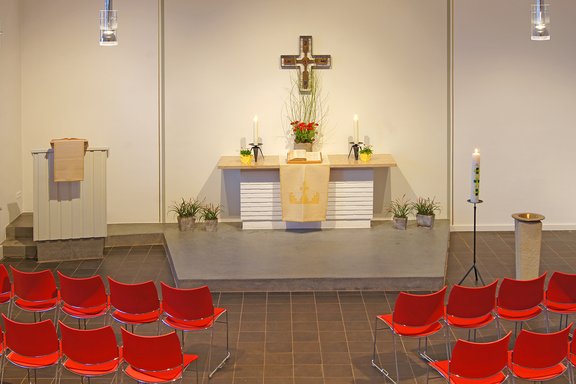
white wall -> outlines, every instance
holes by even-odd
[[[100,47],[98,43],[99,11],[103,7],[104,1],[51,0],[21,0],[22,62],[22,155],[24,186],[24,210],[32,211],[32,149],[48,148],[51,138],[78,137],[89,139],[90,146],[110,148],[108,167],[108,219],[109,223],[130,222],[154,222],[158,220],[158,110],[157,73],[158,67],[157,0],[123,0],[114,3],[119,13],[119,45],[115,47]]]
[[[199,195],[210,201],[223,202],[229,218],[238,218],[237,194],[238,172],[226,172],[225,177],[216,167],[219,156],[238,154],[242,138],[252,139],[252,117],[258,113],[261,123],[260,129],[265,154],[285,153],[288,144],[285,133],[287,120],[282,113],[293,71],[279,68],[280,54],[298,54],[299,35],[313,35],[313,53],[333,55],[333,69],[319,71],[329,111],[322,150],[328,153],[348,153],[347,139],[352,133],[352,117],[356,112],[360,117],[361,136],[367,135],[377,152],[393,154],[399,166],[393,170],[380,198],[387,200],[405,193],[409,196],[435,196],[443,206],[441,217],[446,217],[448,192],[447,63],[447,0],[365,0],[360,3],[348,0],[289,1],[238,0],[166,0],[166,191],[168,203],[184,197]],[[385,212],[382,204],[377,203],[381,213]],[[387,178],[387,172],[377,177]]]
[[[5,228],[9,222],[16,218],[20,212],[21,206],[21,199],[19,194],[22,190],[22,165],[20,159],[21,150],[20,121],[21,106],[20,97],[20,34],[18,20],[19,9],[18,0],[0,0],[0,29],[3,33],[0,37],[0,142],[2,146],[0,153],[0,243],[5,239]]]
[[[576,34],[573,27],[576,16],[576,4],[572,1],[551,1],[551,40],[546,42],[530,41],[530,2],[523,0],[459,0],[455,2],[455,58],[454,95],[455,99],[454,146],[454,197],[453,223],[456,230],[470,230],[472,222],[472,208],[465,200],[469,198],[471,154],[476,146],[482,154],[481,177],[481,197],[485,202],[478,207],[478,223],[481,230],[513,229],[512,213],[528,211],[545,214],[544,229],[576,229],[576,212],[571,203],[576,193],[576,179],[573,175],[576,109]]]

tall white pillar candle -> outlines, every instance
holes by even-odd
[[[354,139],[355,143],[358,143],[359,141],[359,129],[358,120],[358,116],[359,115],[355,114],[353,119],[354,125],[353,123],[354,131]]]
[[[480,174],[480,154],[477,147],[472,155],[472,173],[471,190],[470,201],[473,203],[478,203],[480,199],[479,198]]]
[[[254,145],[258,145],[259,143],[259,122],[258,117],[259,116],[255,115],[253,121],[253,143]]]

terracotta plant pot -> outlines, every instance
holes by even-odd
[[[178,216],[177,218],[178,222],[178,226],[180,231],[187,231],[193,229],[195,224],[195,218],[193,217],[182,217]]]
[[[307,151],[308,152],[312,152],[313,143],[294,143],[294,149],[303,149]]]
[[[406,230],[407,226],[407,222],[408,220],[407,218],[395,217],[393,219],[393,226],[395,229],[402,230]]]
[[[417,226],[421,227],[432,228],[434,224],[435,215],[424,215],[416,214],[416,216]]]
[[[215,220],[206,220],[205,223],[205,227],[206,231],[211,232],[213,232],[217,230],[218,221],[217,219]]]

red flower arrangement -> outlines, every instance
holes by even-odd
[[[317,132],[318,123],[312,122],[307,123],[298,121],[294,121],[290,123],[292,127],[292,131],[294,135],[294,143],[312,143],[315,141],[315,137]]]

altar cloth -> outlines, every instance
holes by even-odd
[[[320,164],[284,164],[280,165],[280,181],[282,212],[282,221],[305,222],[325,221],[326,217],[328,196],[328,185],[330,173],[330,168],[329,163],[325,162]]]

